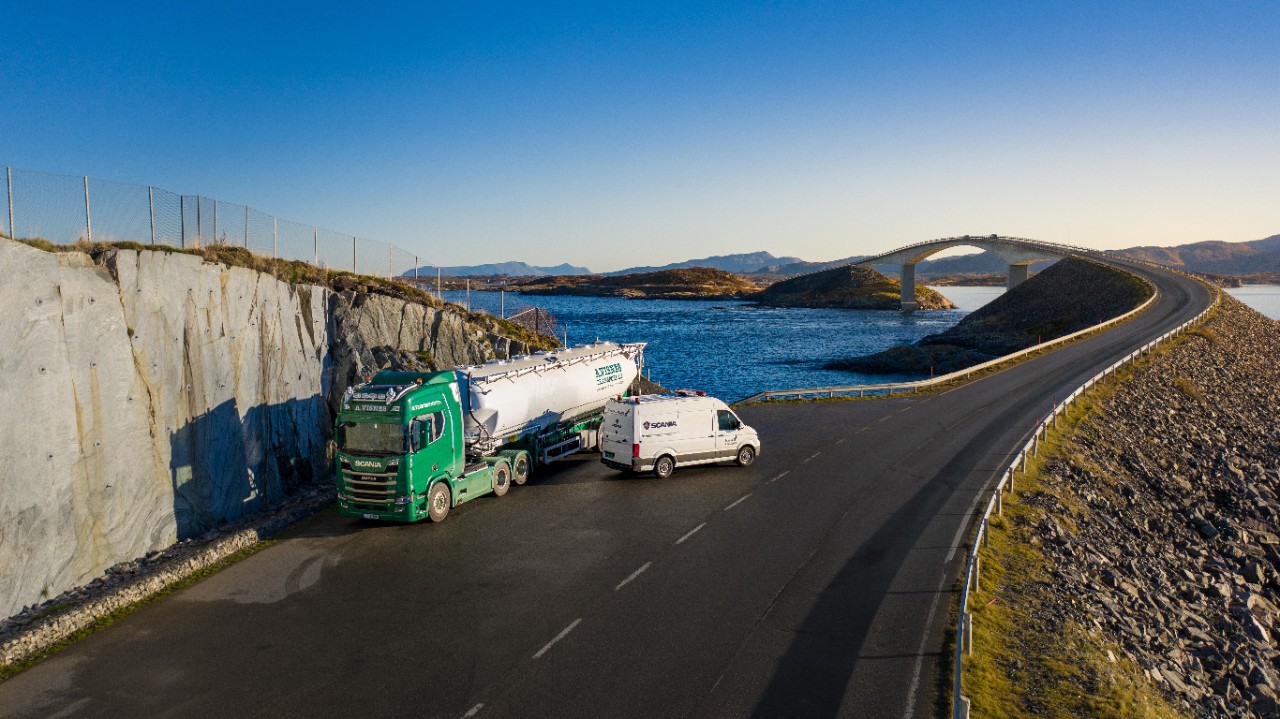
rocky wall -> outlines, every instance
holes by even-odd
[[[350,381],[385,367],[433,369],[480,362],[499,353],[521,353],[528,349],[479,329],[461,311],[431,308],[390,297],[285,283],[266,273],[204,261],[200,256],[172,252],[116,250],[94,257],[80,253],[49,253],[0,238],[0,618],[99,578],[105,570],[273,505],[303,483],[330,480],[326,457],[333,413],[325,398],[338,398]]]

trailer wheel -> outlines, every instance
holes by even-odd
[[[495,496],[500,497],[506,494],[510,487],[511,474],[509,466],[506,462],[500,462],[494,466],[493,475],[493,492]]]
[[[443,522],[450,512],[452,499],[450,489],[446,481],[440,481],[431,487],[428,497],[428,516],[434,522]]]
[[[746,467],[753,463],[756,455],[754,448],[749,445],[744,445],[739,450],[736,457],[736,462],[739,466]]]
[[[513,463],[512,480],[517,485],[523,485],[527,482],[530,472],[529,454],[520,451],[515,458]]]
[[[653,469],[654,474],[657,478],[664,479],[669,478],[673,473],[675,466],[675,461],[670,455],[662,455],[656,462]]]

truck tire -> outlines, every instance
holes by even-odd
[[[515,457],[512,464],[512,481],[517,485],[523,485],[527,482],[530,472],[529,454],[520,451]]]
[[[428,515],[432,522],[443,522],[448,515],[451,508],[452,499],[450,489],[446,481],[440,481],[431,487],[428,497]]]
[[[493,469],[493,494],[498,497],[501,497],[507,493],[510,487],[511,481],[511,473],[509,465],[505,462],[498,462]]]
[[[658,478],[663,479],[669,478],[672,474],[675,468],[675,460],[669,455],[662,455],[656,460],[653,470],[654,475]]]
[[[754,448],[749,445],[744,445],[739,450],[736,457],[736,462],[739,466],[744,467],[748,466],[753,463],[756,455]]]

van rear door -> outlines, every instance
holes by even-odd
[[[601,426],[601,443],[602,459],[627,464],[631,463],[632,453],[632,445],[635,441],[634,434],[634,405],[624,402],[610,401],[606,406]]]

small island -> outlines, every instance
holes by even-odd
[[[852,265],[846,265],[778,282],[761,291],[745,298],[764,306],[777,307],[827,308],[873,310],[901,310],[900,282],[871,268]],[[941,294],[927,287],[916,286],[916,300],[921,310],[955,309],[955,305]]]
[[[634,299],[662,299],[695,300],[716,299],[723,300],[740,299],[759,290],[759,286],[725,270],[701,267],[611,276],[591,275],[562,275],[541,277],[513,282],[507,286],[506,290],[532,295],[562,295],[629,298]]]

